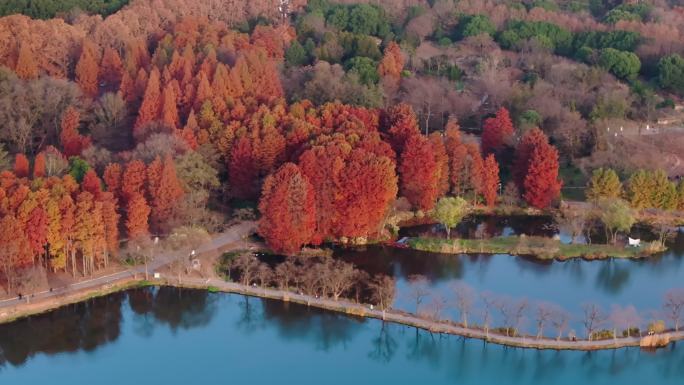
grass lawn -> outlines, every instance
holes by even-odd
[[[523,236],[510,236],[508,237],[496,237],[485,239],[454,239],[448,240],[441,238],[412,238],[407,242],[411,248],[423,251],[452,254],[469,253],[531,255],[541,259],[554,259],[563,260],[573,258],[598,259],[609,258],[642,258],[664,250],[651,243],[640,248],[625,247],[603,244],[564,244],[556,239],[545,237]]]

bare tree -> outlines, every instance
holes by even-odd
[[[567,327],[569,322],[570,316],[565,310],[558,306],[554,306],[553,309],[551,321],[552,324],[557,333],[557,340],[560,340],[564,331]]]
[[[599,306],[593,303],[586,303],[582,305],[583,314],[584,314],[583,324],[585,328],[586,334],[588,340],[592,340],[593,333],[605,322],[606,318]]]
[[[268,284],[271,279],[273,275],[273,271],[267,264],[262,262],[258,266],[255,273],[258,283],[260,287],[264,287]]]
[[[414,301],[416,305],[415,310],[415,314],[419,314],[420,305],[424,300],[430,293],[428,286],[429,286],[429,282],[427,278],[423,275],[416,274],[408,276],[409,290],[409,295]]]
[[[504,325],[506,329],[506,335],[510,337],[511,327],[514,335],[518,334],[518,328],[524,316],[525,311],[529,305],[526,298],[516,302],[512,299],[508,297],[504,297],[496,301],[495,305],[502,317]]]
[[[635,307],[631,305],[622,308],[617,305],[613,305],[609,319],[613,327],[613,332],[614,338],[618,338],[618,331],[626,331],[627,336],[630,336],[632,328],[636,327],[641,323],[641,319]]]
[[[551,319],[553,315],[553,305],[548,303],[542,302],[536,303],[535,318],[537,329],[537,339],[543,338],[543,333],[544,327]]]
[[[287,290],[294,277],[297,275],[297,267],[292,259],[288,258],[285,262],[281,263],[275,268],[274,277],[278,288],[282,290]]]
[[[354,296],[356,303],[362,303],[362,295],[364,291],[368,285],[370,279],[370,275],[366,271],[355,269],[354,277],[352,278],[353,282],[353,286],[352,288]]]
[[[676,288],[668,291],[665,295],[664,300],[663,307],[666,313],[667,318],[671,320],[674,325],[675,331],[678,331],[679,325],[682,315],[682,311],[684,308],[684,288]]]
[[[485,291],[480,294],[480,297],[483,304],[482,315],[483,324],[485,331],[487,339],[488,338],[489,328],[491,321],[491,314],[492,308],[496,305],[497,301],[495,296],[491,292]]]
[[[575,243],[578,237],[583,234],[584,229],[588,219],[589,211],[581,208],[572,209],[568,209],[564,210],[555,218],[558,223],[560,228],[566,230],[571,236],[571,242]]]
[[[441,321],[443,312],[446,307],[447,303],[446,299],[438,293],[434,293],[432,297],[431,301],[428,306],[428,314],[433,320],[437,321]]]
[[[523,298],[517,302],[514,306],[514,326],[516,334],[522,334],[518,331],[522,328],[522,323],[525,318],[525,314],[529,306],[529,303],[527,299]]]
[[[243,285],[250,285],[255,278],[257,271],[259,267],[259,262],[257,258],[248,252],[237,257],[233,262],[233,268],[240,272],[240,283]]]
[[[468,326],[468,317],[472,309],[475,296],[475,292],[470,286],[463,282],[456,282],[452,287],[454,294],[454,305],[459,312],[462,324],[466,329]]]
[[[396,290],[395,280],[393,278],[386,275],[378,275],[368,284],[372,291],[371,299],[383,312],[383,320],[385,311],[391,307],[395,296]]]
[[[334,261],[323,263],[327,273],[325,277],[325,281],[334,300],[337,301],[342,294],[354,285],[356,273],[357,271],[352,264],[336,260],[332,260]]]

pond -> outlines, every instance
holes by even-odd
[[[434,335],[407,327],[383,323],[378,320],[365,320],[297,305],[236,295],[170,288],[143,288],[106,296],[0,326],[0,384],[119,384],[142,380],[147,384],[213,384],[217,383],[256,384],[292,383],[301,384],[472,384],[642,384],[646,383],[679,384],[684,376],[684,349],[672,347],[648,353],[635,348],[587,353],[526,350],[509,348],[451,336]]]

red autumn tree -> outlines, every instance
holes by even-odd
[[[392,41],[390,42],[385,50],[384,55],[378,66],[378,72],[381,76],[390,78],[398,81],[404,66],[404,56],[399,45]]]
[[[76,81],[86,95],[93,97],[97,95],[99,90],[98,77],[98,72],[99,68],[97,58],[96,59],[97,54],[95,46],[90,41],[85,40],[83,44],[81,54],[75,69]]]
[[[110,192],[106,192],[101,194],[103,224],[105,228],[105,240],[108,251],[113,254],[117,253],[119,246],[119,219],[120,217],[117,211],[116,197]]]
[[[117,163],[109,163],[105,168],[103,176],[107,191],[112,193],[116,199],[121,199],[121,194],[122,172],[121,165]]]
[[[398,188],[394,162],[388,157],[376,154],[362,148],[355,148],[349,155],[344,168],[340,171],[338,185],[341,193],[337,205],[340,220],[338,224],[337,235],[349,237],[367,237],[378,233],[383,219],[389,210],[391,202],[396,198]]]
[[[23,154],[19,153],[15,155],[14,168],[14,174],[19,178],[29,177],[29,159]]]
[[[444,196],[448,193],[450,184],[449,165],[449,159],[443,138],[441,134],[436,131],[429,136],[430,141],[432,145],[436,163],[437,164],[438,180],[438,198]]]
[[[496,203],[497,193],[500,181],[499,174],[499,166],[493,154],[489,154],[484,160],[483,181],[482,192],[486,205],[492,207]]]
[[[269,247],[277,252],[290,255],[299,251],[302,246],[310,242],[314,233],[316,224],[314,193],[313,186],[294,163],[286,163],[277,171],[266,178],[263,186],[261,198],[259,202],[259,210],[262,216],[259,222],[259,234],[264,237]]]
[[[41,178],[46,176],[46,160],[45,155],[43,152],[39,152],[41,153],[37,154],[34,160],[33,174],[33,178]]]
[[[501,107],[494,117],[487,118],[484,122],[482,135],[481,139],[482,143],[482,153],[487,154],[499,151],[505,144],[509,142],[514,132],[513,124],[510,118],[510,114],[506,108]]]
[[[33,53],[32,53],[29,45],[25,43],[21,43],[19,46],[19,50],[15,68],[15,72],[19,78],[26,80],[36,78],[38,75],[38,67],[35,60]]]
[[[25,233],[29,243],[31,255],[35,258],[40,258],[45,252],[45,248],[47,243],[48,227],[48,217],[44,208],[39,206],[34,208],[30,213],[26,224]]]
[[[472,191],[474,197],[482,193],[484,182],[484,161],[480,149],[476,143],[467,143],[466,146],[468,154],[466,160],[468,172],[467,174],[469,183],[469,187]]]
[[[548,144],[548,139],[544,133],[538,128],[533,128],[525,133],[522,137],[516,148],[515,157],[512,170],[513,179],[520,191],[524,191],[524,182],[528,171],[532,153],[535,148]]]
[[[545,142],[544,144],[533,149],[524,183],[524,192],[523,197],[528,204],[534,207],[541,209],[548,207],[559,196],[562,183],[558,178],[558,170],[559,166],[558,159],[558,153],[556,148]]]
[[[126,227],[129,240],[141,236],[145,236],[149,234],[149,226],[148,221],[151,210],[143,195],[139,193],[134,193],[130,198],[126,206],[127,217],[126,222]]]
[[[108,90],[113,91],[118,90],[124,74],[123,64],[120,56],[118,52],[110,47],[105,47],[100,66],[100,80],[104,82]],[[127,80],[129,83],[126,87],[130,87],[130,75]]]
[[[236,197],[244,199],[254,198],[257,194],[258,190],[258,171],[254,157],[252,153],[252,147],[250,141],[246,136],[238,139],[232,147],[231,154],[228,166],[229,178],[233,194]]]
[[[146,182],[146,166],[141,160],[133,160],[127,164],[121,180],[121,192],[125,200],[129,200],[134,195],[136,194],[143,195],[143,188]]]
[[[83,191],[86,191],[92,194],[95,199],[99,199],[102,192],[102,183],[95,170],[90,168],[85,174],[81,183],[81,187]]]
[[[147,181],[146,184],[147,192],[148,192],[147,196],[153,199],[159,188],[161,182],[163,165],[161,159],[158,155],[154,160],[147,165],[146,174]]]
[[[404,148],[406,141],[413,136],[420,135],[420,131],[415,114],[411,106],[404,103],[391,106],[386,112],[384,118],[384,126],[388,140],[395,152],[400,155]]]
[[[140,128],[149,123],[159,118],[162,104],[160,82],[160,75],[159,71],[155,66],[151,71],[146,85],[142,102],[138,111],[138,116],[134,126],[134,136],[139,137],[141,132]]]
[[[415,207],[422,210],[429,210],[433,208],[438,196],[438,191],[439,175],[433,149],[429,141],[423,137],[418,135],[409,137],[400,158],[399,174],[400,178],[400,192]]]
[[[66,157],[76,156],[80,155],[82,151],[90,145],[90,140],[79,133],[78,128],[80,121],[80,113],[70,105],[65,111],[62,116],[61,124],[60,141],[63,148],[63,152]]]
[[[174,211],[178,204],[184,193],[182,186],[177,176],[175,166],[171,157],[167,156],[163,163],[157,188],[150,191],[151,203],[152,210],[151,213],[151,221],[156,231],[162,229],[173,216]]]
[[[163,94],[162,113],[161,120],[169,127],[175,129],[179,126],[179,116],[177,106],[177,102],[176,93],[172,84],[174,83],[169,83],[164,87]]]
[[[31,257],[28,252],[29,247],[20,222],[12,214],[3,216],[0,220],[0,268],[7,283],[7,290],[10,291],[13,289],[17,275],[17,270],[28,265],[32,262]]]

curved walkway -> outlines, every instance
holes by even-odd
[[[488,333],[481,329],[465,328],[451,323],[439,322],[418,317],[414,315],[391,310],[385,312],[360,304],[343,300],[335,301],[331,299],[308,296],[281,290],[248,286],[213,278],[208,279],[184,278],[181,286],[206,289],[211,288],[222,291],[258,297],[288,301],[356,316],[374,318],[427,330],[431,332],[449,334],[484,340],[489,342],[507,346],[526,348],[562,350],[598,350],[640,346],[641,337],[633,337],[590,341],[586,340],[576,340],[543,338],[539,339],[532,336],[525,336],[515,337],[492,333]],[[670,341],[684,340],[684,331],[667,333]],[[172,277],[165,277],[170,285],[177,285]]]

